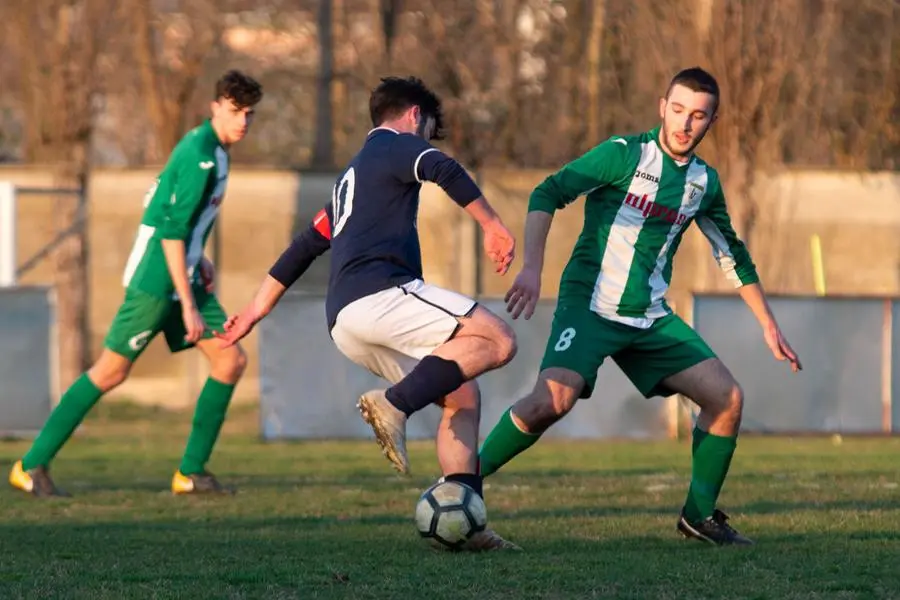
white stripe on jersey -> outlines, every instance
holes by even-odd
[[[413,171],[414,176],[417,182],[422,183],[423,181],[420,177],[418,171],[419,163],[424,155],[430,152],[439,151],[435,148],[429,148],[420,153],[414,162]]]
[[[149,242],[152,238],[155,232],[155,228],[141,223],[138,228],[138,232],[124,270],[122,281],[123,286],[127,287],[145,254]]]
[[[630,269],[635,257],[635,247],[645,219],[644,211],[637,210],[623,202],[611,226],[591,301],[591,309],[606,318],[640,328],[648,328],[652,323],[652,319],[621,316],[616,313],[627,285]],[[652,175],[655,181],[634,176],[627,192],[642,198],[646,196],[646,202],[653,202],[657,194],[664,160],[661,152],[655,142],[641,143],[641,156],[636,170]]]
[[[226,188],[229,169],[229,159],[227,154],[221,147],[217,147],[215,151],[217,166],[216,174],[218,179],[210,199],[210,203],[205,207],[191,233],[189,242],[186,246],[186,262],[189,278],[193,275],[194,269],[203,256],[204,242],[204,234],[211,226],[219,212],[222,199]]]
[[[683,215],[684,219],[679,223],[673,224],[657,259],[656,265],[650,277],[651,301],[647,311],[646,316],[653,319],[662,317],[667,314],[662,305],[665,293],[668,286],[663,277],[663,271],[667,262],[667,254],[673,241],[684,228],[686,223],[697,213],[704,195],[704,191],[707,187],[708,176],[706,167],[694,159],[688,167],[679,215]],[[693,185],[699,185],[699,189]]]
[[[741,287],[742,283],[739,276],[736,271],[736,262],[725,237],[716,225],[714,221],[706,216],[701,216],[696,221],[698,227],[707,238],[711,244],[713,249],[713,256],[726,276],[728,280],[732,282],[735,287]]]

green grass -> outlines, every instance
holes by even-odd
[[[418,598],[455,600],[511,598],[886,598],[900,595],[900,489],[900,439],[846,439],[838,446],[827,438],[743,438],[721,501],[739,529],[759,541],[755,548],[711,548],[676,537],[674,526],[689,474],[689,444],[672,442],[540,443],[487,482],[486,493],[492,527],[526,548],[526,553],[454,554],[431,551],[415,534],[411,513],[418,494],[438,476],[431,443],[416,443],[412,449],[413,477],[394,476],[373,442],[259,443],[255,413],[245,408],[232,413],[211,467],[222,479],[242,489],[230,498],[174,498],[166,489],[180,455],[191,416],[109,405],[92,416],[53,467],[57,482],[76,497],[39,502],[7,488],[0,493],[0,598]],[[0,458],[7,466],[27,448],[25,441],[0,441]]]

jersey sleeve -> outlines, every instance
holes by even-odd
[[[441,187],[453,201],[463,207],[481,196],[481,190],[459,163],[430,144],[421,137],[409,134],[398,134],[391,146],[389,160],[393,175],[403,182],[408,183],[429,181]]]
[[[197,209],[204,199],[209,182],[216,172],[216,162],[214,158],[204,157],[200,152],[188,147],[175,154],[168,168],[173,170],[173,195],[164,205],[162,222],[159,229],[162,239],[186,239],[191,229],[191,220]]]
[[[728,279],[737,287],[759,282],[757,270],[745,245],[739,238],[735,232],[728,214],[724,194],[720,183],[716,177],[710,201],[706,208],[701,211],[696,220],[698,227],[711,244],[714,257]]]
[[[610,138],[579,157],[563,166],[560,170],[544,179],[533,191],[529,200],[529,211],[541,211],[551,213],[563,208],[580,196],[587,194],[596,189],[629,179],[635,167],[633,163],[627,141],[621,138]]]
[[[317,258],[330,249],[333,214],[330,203],[317,213],[307,228],[293,239],[291,244],[280,256],[269,271],[269,275],[287,288],[297,281]]]

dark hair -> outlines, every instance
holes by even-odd
[[[675,85],[682,85],[693,91],[709,93],[715,97],[714,113],[718,109],[720,94],[719,86],[716,80],[710,73],[699,67],[691,67],[683,70],[677,73],[673,78],[666,93],[667,99]]]
[[[435,122],[435,129],[432,139],[444,139],[442,105],[440,98],[423,83],[421,79],[412,76],[406,78],[394,77],[386,77],[381,79],[381,83],[372,91],[369,102],[370,116],[374,127],[379,126],[387,120],[398,117],[412,106],[418,106],[424,117],[432,117]]]
[[[223,75],[216,83],[215,88],[215,101],[223,98],[231,100],[238,108],[242,108],[255,106],[261,99],[263,95],[262,86],[253,78],[237,70],[230,70]]]

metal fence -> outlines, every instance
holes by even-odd
[[[899,309],[895,300],[827,297],[777,297],[770,299],[770,304],[789,342],[800,356],[805,370],[793,375],[786,365],[776,362],[764,341],[761,329],[752,315],[739,298],[727,296],[696,296],[694,302],[694,326],[723,360],[744,388],[746,398],[742,430],[762,432],[822,432],[867,433],[891,432],[900,424],[900,420],[892,417],[892,374],[900,365],[893,360],[891,349],[895,335],[893,313]]]
[[[880,299],[778,297],[771,299],[772,307],[793,347],[799,352],[805,369],[796,375],[772,357],[758,324],[738,296],[700,296],[694,298],[693,325],[731,369],[746,393],[743,431],[765,433],[885,433],[900,428],[900,410],[890,399],[899,390],[891,375],[898,366],[890,349],[898,334],[895,315],[900,308],[899,301]],[[264,439],[371,437],[369,430],[356,413],[355,402],[360,392],[386,384],[342,356],[331,342],[326,328],[322,295],[290,292],[260,328],[261,431]],[[548,438],[669,438],[689,429],[691,414],[688,403],[675,398],[644,399],[610,360],[601,369],[593,398],[578,402],[572,414],[549,430]],[[479,379],[483,394],[482,436],[486,434],[507,407],[532,388],[553,316],[554,301],[543,301],[531,320],[511,322],[519,339],[519,353],[512,363]],[[432,438],[440,415],[437,408],[430,408],[412,417],[408,431],[413,438]],[[504,314],[502,302],[489,299],[482,303],[499,314]]]
[[[266,439],[293,438],[369,438],[370,430],[359,418],[355,405],[358,396],[369,388],[384,387],[384,382],[348,360],[336,349],[327,332],[322,295],[288,293],[267,319],[260,324],[260,399],[262,436]],[[578,403],[570,416],[548,431],[548,437],[573,438],[613,437],[654,438],[666,437],[669,405],[662,399],[645,400],[612,363],[602,367],[594,397]],[[519,350],[515,360],[506,367],[479,378],[482,394],[482,435],[486,434],[508,406],[532,388],[550,327],[554,303],[542,301],[530,321],[520,320],[512,323],[518,337]],[[411,438],[432,438],[441,415],[438,408],[428,408],[410,418],[408,432]],[[484,299],[482,303],[498,314],[504,314],[501,301]]]
[[[55,348],[54,311],[52,290],[45,287],[13,287],[0,289],[0,383],[0,435],[29,435],[38,431],[49,415],[52,404],[53,375],[56,371],[54,354]]]

